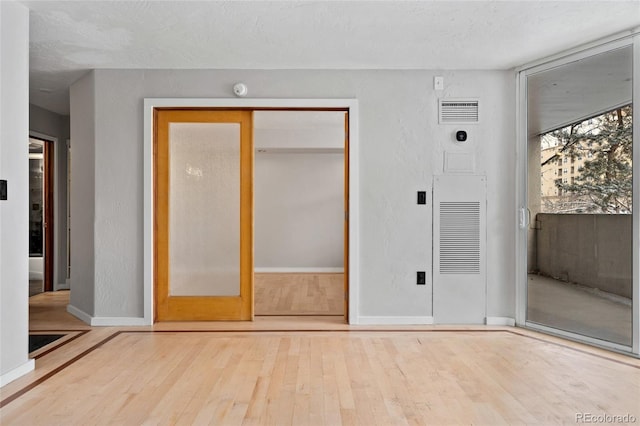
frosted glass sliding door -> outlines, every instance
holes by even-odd
[[[170,123],[169,132],[170,173],[169,182],[169,228],[170,296],[239,296],[240,292],[240,125],[236,123]]]
[[[253,157],[252,112],[239,110],[168,110],[156,110],[155,119],[154,162],[156,186],[155,283],[156,319],[160,321],[193,320],[250,320],[253,316]]]

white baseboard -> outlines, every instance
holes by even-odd
[[[485,321],[486,325],[497,326],[509,326],[514,327],[515,325],[515,320],[514,318],[506,317],[486,317]]]
[[[35,360],[30,358],[27,362],[15,368],[0,376],[0,387],[2,387],[13,381],[30,372],[35,369]]]
[[[90,324],[92,326],[144,326],[149,325],[145,319],[140,317],[92,317]]]
[[[137,317],[94,317],[71,305],[67,305],[67,311],[84,322],[92,326],[142,326],[151,325],[145,318]]]
[[[44,280],[44,257],[29,257],[29,280]]]
[[[429,325],[434,323],[434,320],[432,316],[359,316],[354,324],[363,325]]]
[[[70,304],[68,304],[67,307],[67,312],[88,324],[91,325],[92,320],[92,316]]]
[[[253,272],[260,273],[344,273],[344,268],[340,267],[255,267]]]

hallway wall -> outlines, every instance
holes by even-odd
[[[94,282],[96,247],[96,242],[94,229],[95,221],[96,196],[95,185],[95,122],[96,118],[94,84],[95,86],[94,73],[90,72],[75,83],[70,89],[71,133],[72,146],[71,171],[72,175],[71,190],[71,219],[73,228],[71,234],[71,276],[70,283],[71,291],[69,308],[76,314],[93,315],[95,308],[95,287]]]

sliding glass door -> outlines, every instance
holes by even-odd
[[[526,113],[526,135],[521,139],[526,145],[526,197],[522,211],[521,228],[526,237],[526,285],[522,300],[527,300],[523,315],[528,326],[628,351],[633,349],[634,314],[634,256],[638,256],[638,248],[634,246],[634,223],[637,214],[634,210],[634,192],[633,89],[633,46],[630,40],[523,71],[521,82],[525,99],[521,104]]]

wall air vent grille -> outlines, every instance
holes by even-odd
[[[439,266],[441,274],[480,274],[480,202],[440,202],[440,259]]]
[[[464,124],[479,123],[479,100],[447,100],[439,99],[439,124]]]

